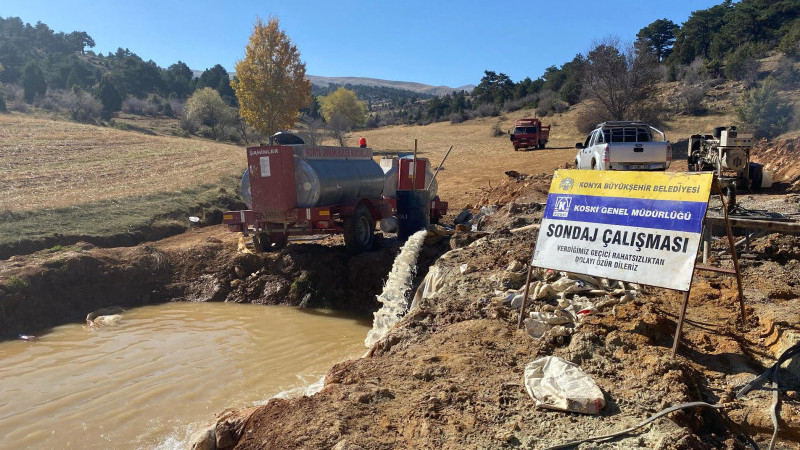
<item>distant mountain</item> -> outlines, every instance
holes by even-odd
[[[359,85],[375,87],[389,87],[413,92],[438,96],[443,96],[447,94],[452,94],[453,91],[459,92],[463,90],[469,93],[475,88],[475,85],[466,85],[454,88],[446,86],[433,86],[414,82],[394,81],[363,77],[327,77],[323,76],[307,75],[312,84],[321,87],[326,87],[331,84],[342,85]],[[193,75],[198,78],[204,72],[201,70],[193,70]],[[235,76],[235,72],[228,72],[231,79]]]
[[[388,87],[426,94],[441,96],[446,94],[450,94],[454,91],[458,92],[462,90],[471,92],[475,85],[467,85],[455,88],[444,86],[433,86],[420,83],[397,81],[360,77],[325,77],[321,76],[307,75],[308,79],[315,85],[325,87],[331,84],[344,85],[348,84],[381,87]]]

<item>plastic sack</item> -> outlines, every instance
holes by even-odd
[[[537,407],[591,414],[597,414],[605,405],[604,395],[592,378],[587,375],[576,365],[556,356],[546,356],[529,363],[524,369],[524,383],[527,392],[534,400]]]

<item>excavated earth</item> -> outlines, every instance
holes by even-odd
[[[743,330],[733,277],[702,272],[695,277],[678,357],[669,356],[683,293],[644,287],[638,298],[586,317],[571,336],[536,339],[517,327],[518,312],[493,299],[495,291],[524,284],[518,268],[529,261],[537,230],[509,231],[539,221],[552,174],[528,175],[512,172],[501,186],[475,194],[475,206],[498,205],[497,212],[477,219],[479,231],[431,232],[418,266],[418,284],[432,263],[444,281],[432,296],[424,298],[364,358],[340,362],[329,370],[322,391],[310,397],[271,400],[258,408],[224,411],[196,436],[195,448],[303,448],[368,449],[423,448],[544,448],[567,441],[625,429],[668,407],[693,400],[725,405],[720,411],[697,407],[676,412],[610,442],[583,445],[579,448],[733,449],[765,447],[773,430],[769,410],[773,392],[761,387],[737,401],[736,390],[769,367],[781,352],[800,339],[800,238],[775,234],[754,239],[742,265],[747,321]],[[375,311],[376,301],[398,249],[388,241],[381,250],[350,257],[337,237],[313,243],[292,243],[280,252],[256,255],[236,252],[237,238],[218,227],[207,227],[157,242],[130,248],[101,249],[85,244],[0,261],[0,273],[4,273],[0,295],[0,333],[7,338],[84,317],[88,311],[114,304],[133,306],[170,300],[251,302]],[[579,365],[602,389],[607,405],[597,416],[535,408],[523,385],[524,365],[544,355],[558,355]],[[780,448],[795,448],[800,440],[800,362],[793,362],[781,372]],[[797,209],[791,198],[775,192],[751,196],[754,204],[778,202]],[[721,239],[714,243],[711,263],[728,268],[732,264]]]

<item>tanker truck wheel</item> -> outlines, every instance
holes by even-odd
[[[357,254],[371,249],[373,244],[375,223],[368,208],[362,204],[356,207],[353,216],[345,218],[343,226],[344,230],[344,237],[346,246],[352,254]]]

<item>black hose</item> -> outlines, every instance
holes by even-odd
[[[773,425],[773,434],[769,445],[768,450],[773,450],[777,439],[778,429],[778,410],[781,402],[780,398],[779,381],[779,368],[785,362],[800,353],[800,341],[782,353],[775,364],[753,380],[747,384],[737,393],[736,398],[739,399],[748,393],[753,389],[762,385],[769,379],[771,380],[771,387],[773,390],[773,401],[770,408],[770,415]]]
[[[610,434],[590,437],[553,446],[547,447],[542,450],[556,450],[575,446],[585,442],[597,442],[606,440],[621,436],[642,427],[655,420],[665,415],[678,410],[699,406],[709,407],[715,409],[722,409],[723,405],[704,403],[706,402],[689,402],[667,408],[651,416],[644,421],[632,427]]]

